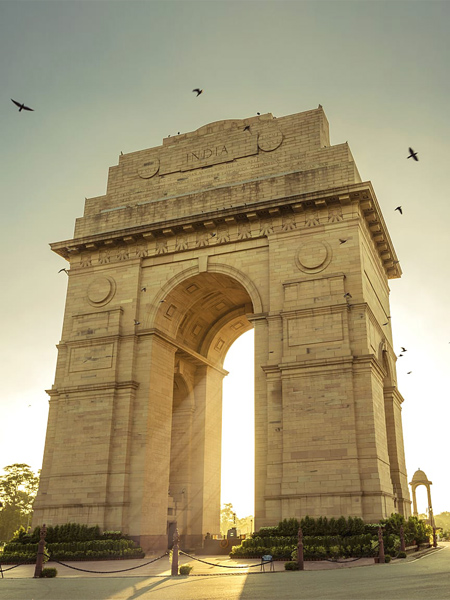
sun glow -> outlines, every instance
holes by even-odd
[[[225,503],[231,503],[239,518],[254,514],[254,442],[255,438],[254,427],[254,331],[251,330],[239,337],[229,350],[224,363],[224,368],[230,373],[224,378],[223,391],[222,454],[221,505]]]

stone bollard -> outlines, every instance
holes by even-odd
[[[47,530],[46,526],[44,523],[40,531],[40,540],[38,546],[38,550],[37,554],[35,570],[34,574],[34,578],[39,578],[41,575],[43,567],[44,558],[45,538]]]
[[[384,564],[385,562],[385,554],[384,550],[383,531],[381,525],[378,529],[379,549],[379,564]]]
[[[403,525],[401,525],[400,528],[400,550],[403,552],[407,551],[406,550],[406,546],[405,542]]]
[[[178,544],[179,540],[179,536],[178,529],[176,529],[173,538],[173,542],[174,542],[172,550],[172,560],[171,575],[174,576],[178,576],[178,568],[179,550],[179,546]]]
[[[304,570],[304,554],[303,537],[303,533],[301,527],[300,527],[298,531],[297,557],[297,561],[299,569],[300,570]]]

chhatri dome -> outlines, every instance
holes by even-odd
[[[414,474],[412,480],[409,485],[411,485],[415,484],[416,486],[420,484],[432,484],[432,482],[428,480],[428,479],[424,471],[423,471],[419,468]]]

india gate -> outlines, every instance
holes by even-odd
[[[110,168],[105,196],[86,199],[84,215],[76,221],[73,239],[51,244],[52,250],[68,261],[68,290],[54,385],[49,392],[50,408],[41,482],[35,505],[34,524],[84,523],[127,533],[147,550],[167,549],[168,532],[177,524],[183,545],[194,548],[208,532],[219,533],[222,405],[223,362],[229,348],[242,333],[255,329],[255,527],[275,525],[284,518],[358,516],[372,523],[395,512],[410,516],[401,416],[402,395],[398,392],[389,303],[389,280],[402,276],[400,266],[371,183],[362,181],[347,143],[330,146],[328,121],[320,108],[276,119],[270,114],[206,124],[195,131],[164,139],[161,146],[121,155],[117,165]]]

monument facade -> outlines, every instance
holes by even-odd
[[[70,263],[68,292],[54,385],[50,391],[50,410],[41,481],[34,514],[34,524],[74,522],[98,524],[104,529],[123,530],[147,549],[167,548],[167,535],[177,524],[184,546],[199,544],[207,532],[219,532],[223,360],[232,343],[249,328],[255,329],[255,527],[273,525],[283,518],[308,516],[359,516],[370,522],[397,512],[409,517],[410,503],[404,456],[401,416],[402,399],[397,386],[389,304],[389,279],[401,277],[401,270],[371,183],[362,182],[347,143],[330,146],[327,118],[320,108],[276,119],[271,114],[212,123],[190,133],[164,139],[162,146],[123,155],[109,173],[106,195],[86,200],[84,215],[77,220],[73,239],[51,244],[52,249]]]

